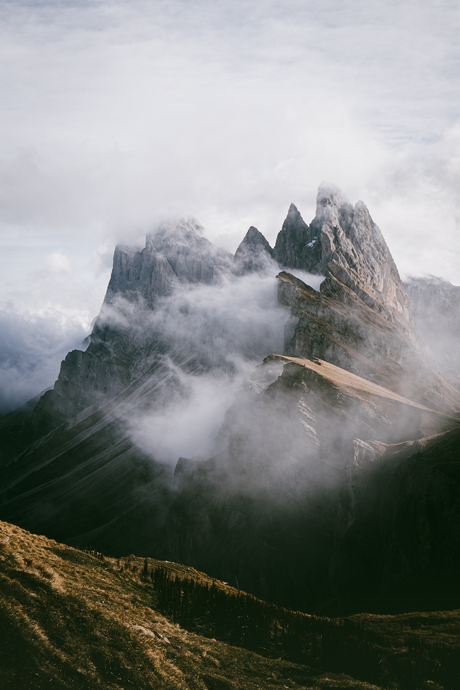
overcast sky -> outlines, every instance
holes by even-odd
[[[27,2],[0,0],[0,408],[54,383],[61,357],[86,335],[102,301],[109,276],[114,243],[119,239],[138,240],[159,218],[174,214],[194,215],[205,225],[209,238],[233,251],[252,223],[273,243],[291,202],[295,203],[308,223],[313,219],[317,187],[323,179],[339,185],[353,202],[363,200],[383,232],[402,275],[432,273],[460,285],[460,243],[458,239],[460,212],[460,12],[457,0],[369,0],[159,0]]]

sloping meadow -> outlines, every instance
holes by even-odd
[[[248,688],[287,688],[310,690],[334,688],[371,690],[385,687],[453,689],[458,687],[459,678],[457,665],[459,612],[374,616],[364,614],[346,619],[319,618],[277,608],[185,566],[135,557],[112,559],[99,553],[81,551],[29,533],[6,523],[0,523],[0,608],[2,643],[0,650],[0,678],[2,688],[28,690],[39,688],[175,688],[204,690]]]

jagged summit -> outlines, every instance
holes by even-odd
[[[273,260],[282,268],[302,270],[328,277],[323,289],[335,292],[342,284],[353,291],[364,303],[380,312],[384,317],[408,328],[411,322],[411,307],[390,252],[379,229],[372,219],[366,205],[359,201],[354,207],[343,192],[334,185],[324,182],[318,188],[316,214],[310,225],[305,222],[296,205],[291,204],[273,250],[258,228],[251,226],[232,259],[230,254],[213,246],[203,235],[203,227],[194,219],[179,219],[162,222],[156,229],[147,235],[145,248],[138,252],[120,245],[115,249],[114,266],[105,301],[110,305],[119,294],[131,301],[140,297],[152,308],[158,298],[168,296],[182,283],[199,283],[212,284],[224,274],[242,275],[249,272],[265,270]]]
[[[273,250],[263,234],[255,227],[251,226],[236,251],[234,257],[235,266],[234,273],[240,275],[251,272],[264,270],[268,265],[272,264]]]
[[[291,203],[289,207],[287,217],[288,217],[292,219],[297,218],[301,215],[294,203]]]
[[[315,218],[319,223],[321,222],[336,226],[341,221],[344,225],[344,217],[347,212],[351,215],[353,211],[353,207],[349,200],[340,188],[328,182],[322,182],[318,189],[316,201],[316,214]]]
[[[269,243],[261,232],[254,226],[250,226],[245,236],[239,246],[236,252],[237,254],[239,248],[243,245],[262,246],[271,252],[270,244]]]
[[[171,295],[179,283],[213,283],[224,273],[230,273],[232,258],[229,253],[216,247],[202,235],[203,227],[194,219],[180,219],[164,222],[147,235],[145,248],[138,252],[120,245],[115,248],[113,268],[105,300],[109,304],[113,302],[115,296],[120,295],[130,300],[141,297],[152,307],[158,298]]]
[[[210,244],[204,237],[204,228],[194,217],[188,218],[172,218],[164,220],[146,235],[146,247],[155,247],[159,252],[163,248],[176,244],[182,244],[187,245],[199,243],[203,240]]]
[[[329,183],[322,183],[318,189],[316,215],[308,227],[296,207],[292,204],[277,239],[274,250],[274,257],[282,267],[301,269],[314,274],[326,275],[328,279],[322,289],[335,292],[340,283],[353,291],[364,303],[380,312],[386,318],[408,328],[411,322],[411,309],[410,302],[402,286],[400,277],[388,247],[378,227],[373,221],[365,204],[359,201],[354,207],[339,188]]]
[[[283,267],[305,269],[305,249],[307,245],[311,240],[311,234],[308,226],[303,219],[300,213],[295,205],[291,203],[287,215],[280,232],[277,238],[273,252],[274,259]]]

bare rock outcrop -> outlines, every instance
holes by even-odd
[[[236,275],[242,275],[256,271],[263,271],[269,266],[273,265],[273,251],[269,243],[260,231],[253,226],[251,226],[236,251],[234,257],[234,268],[233,270]]]
[[[411,321],[411,304],[402,286],[399,274],[386,242],[363,202],[359,202],[353,207],[338,187],[323,183],[318,189],[316,215],[309,227],[303,220],[295,206],[291,205],[274,249],[274,257],[284,268],[299,268],[311,273],[334,277],[351,290],[366,304],[383,315],[387,319],[407,328]]]
[[[434,276],[428,276],[420,278],[411,278],[403,285],[412,302],[415,325],[434,363],[446,371],[446,375],[454,376],[458,387],[460,383],[460,350],[459,346],[460,334],[460,286],[456,286],[445,280]]]
[[[460,407],[460,396],[458,391],[436,371],[407,330],[387,319],[380,313],[366,304],[356,293],[332,276],[321,284],[320,291],[315,290],[287,272],[278,274],[278,295],[280,302],[291,308],[291,319],[286,330],[285,352],[289,355],[311,359],[319,358],[388,388],[406,397],[451,414],[456,414]]]
[[[161,224],[155,231],[147,235],[145,248],[137,252],[128,247],[118,246],[115,251],[112,275],[107,289],[106,302],[112,303],[119,294],[128,299],[143,298],[149,306],[153,306],[158,298],[170,295],[178,283],[201,283],[210,284],[217,281],[221,275],[231,272],[232,258],[229,253],[216,247],[202,235],[203,229],[195,220],[183,219]]]

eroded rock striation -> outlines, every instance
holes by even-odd
[[[323,183],[318,191],[315,217],[309,227],[304,222],[295,206],[291,206],[274,248],[274,258],[285,268],[297,268],[335,278],[355,293],[363,302],[386,318],[403,326],[409,326],[411,318],[411,304],[402,286],[398,271],[380,230],[373,221],[367,208],[361,201],[353,207],[337,187]]]

